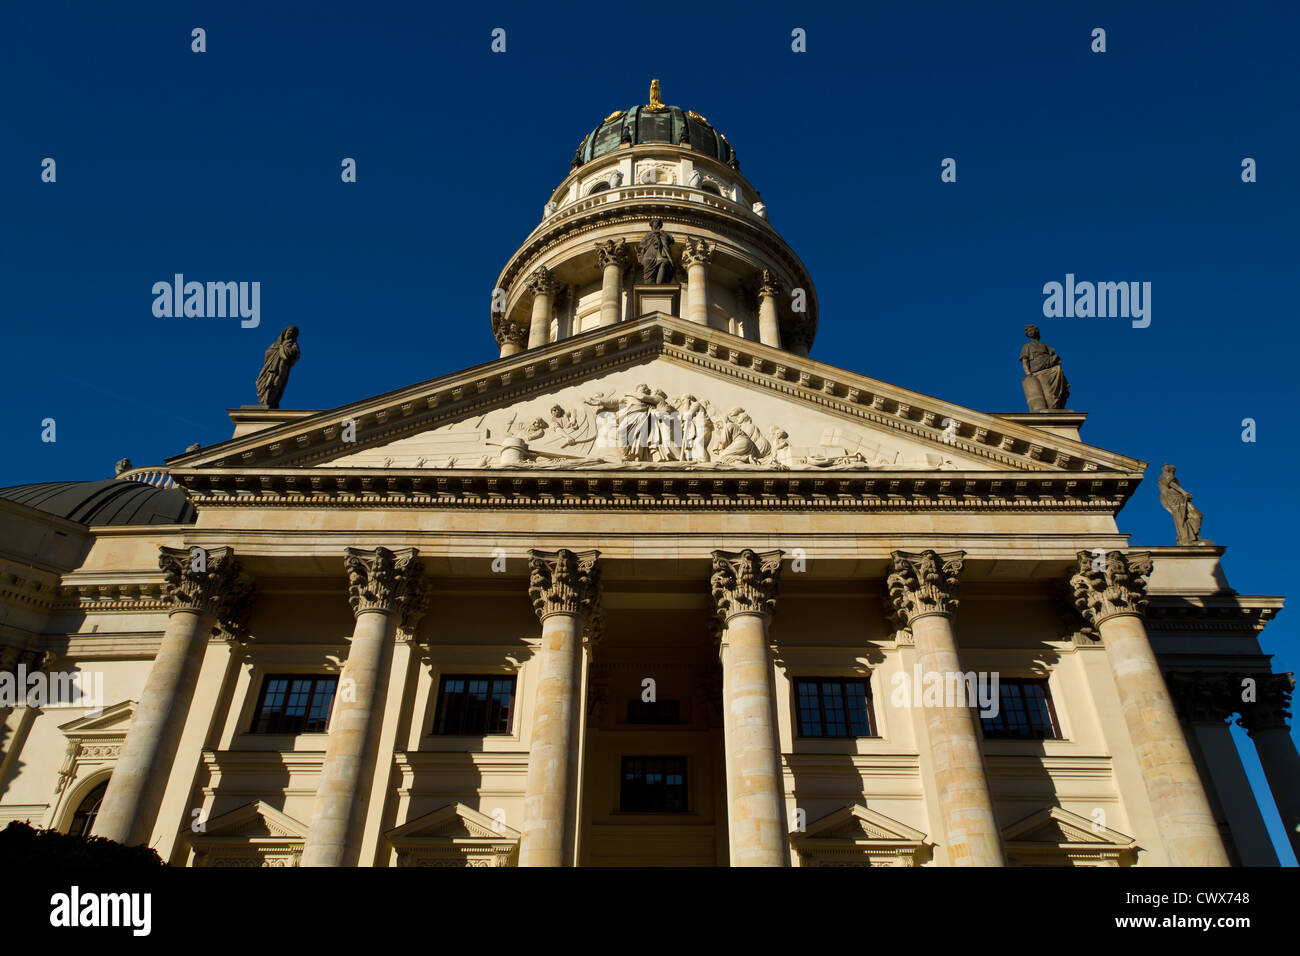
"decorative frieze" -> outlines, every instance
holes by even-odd
[[[713,572],[709,584],[719,618],[725,621],[739,614],[753,613],[768,616],[774,613],[779,590],[783,551],[779,550],[757,553],[749,548],[738,552],[713,550]]]
[[[888,594],[887,602],[895,622],[902,628],[910,627],[913,621],[924,616],[934,614],[950,617],[956,612],[958,606],[959,577],[964,565],[964,550],[941,553],[931,550],[918,553],[896,551],[892,553],[893,570],[886,579]]]
[[[1120,551],[1111,551],[1102,556],[1086,551],[1080,551],[1077,556],[1078,570],[1069,580],[1074,604],[1089,626],[1096,628],[1105,620],[1119,614],[1143,615],[1147,604],[1147,580],[1152,571],[1152,564],[1149,552],[1126,554]]]
[[[588,614],[597,603],[600,581],[599,550],[576,552],[566,549],[553,552],[530,550],[530,570],[529,595],[539,619],[543,620],[550,615],[560,613],[580,616]]]

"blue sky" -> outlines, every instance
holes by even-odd
[[[1295,575],[1281,548],[1300,531],[1293,501],[1298,209],[1298,13],[1294,3],[723,4],[654,9],[641,5],[232,3],[44,4],[9,4],[0,15],[0,80],[6,115],[0,162],[0,305],[6,347],[0,358],[1,484],[109,476],[118,457],[144,464],[230,436],[226,408],[252,403],[261,354],[285,324],[300,325],[302,354],[283,405],[324,409],[489,360],[497,354],[487,321],[490,291],[501,266],[534,225],[581,138],[609,112],[645,102],[649,78],[660,78],[665,101],[701,112],[727,134],[777,227],[811,270],[822,311],[813,357],[990,412],[1023,409],[1017,358],[1027,321],[1062,355],[1086,441],[1151,462],[1148,477],[1119,519],[1138,545],[1174,541],[1153,480],[1168,460],[1206,515],[1202,535],[1229,547],[1223,566],[1240,592],[1284,595]],[[154,318],[150,287],[177,272],[199,279],[261,281],[262,326],[243,330],[237,320]],[[1042,318],[1042,286],[1069,273],[1081,279],[1152,282],[1152,325],[1139,330],[1123,319]],[[1300,670],[1295,612],[1286,610],[1262,637],[1279,670]],[[358,183],[340,183],[342,157],[357,159]],[[957,159],[957,183],[940,183],[942,158]],[[191,53],[190,30],[207,30],[207,53]],[[57,183],[40,182],[42,158],[57,160]],[[1092,28],[1107,30],[1107,52],[1090,52]],[[1258,182],[1241,182],[1242,158],[1257,160]],[[57,443],[40,442],[43,418],[57,420]],[[807,30],[807,53],[791,52],[793,28]],[[489,51],[494,27],[506,29],[506,53]],[[1245,417],[1257,422],[1257,442],[1240,440]],[[1262,781],[1249,744],[1243,750],[1255,786]]]

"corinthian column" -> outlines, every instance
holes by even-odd
[[[1238,704],[1241,715],[1238,722],[1253,740],[1273,798],[1293,849],[1300,858],[1300,758],[1286,722],[1294,681],[1291,673],[1250,675],[1255,681],[1255,700]]]
[[[517,353],[522,350],[527,339],[529,330],[519,323],[512,321],[504,313],[492,313],[492,320],[493,333],[500,350],[499,357],[503,358]]]
[[[780,745],[776,718],[773,664],[770,653],[768,628],[779,591],[782,550],[758,553],[748,549],[738,552],[714,551],[711,590],[718,616],[723,623],[720,648],[723,677],[724,744],[726,755],[730,857],[733,866],[787,866],[789,853]]]
[[[238,630],[247,611],[252,586],[229,547],[181,549],[160,547],[159,564],[164,576],[163,596],[169,607],[168,622],[94,826],[94,834],[132,846],[146,841],[151,833],[164,794],[209,638],[215,628]]]
[[[779,348],[781,344],[777,305],[777,298],[781,291],[781,284],[775,273],[765,269],[762,273],[758,289],[759,303],[759,331],[760,341],[764,344]]]
[[[1141,618],[1147,604],[1146,585],[1152,566],[1149,554],[1112,551],[1105,556],[1103,569],[1094,570],[1092,553],[1080,551],[1077,570],[1070,580],[1075,605],[1089,625],[1099,632],[1116,685],[1126,725],[1170,866],[1228,866],[1229,862],[1205,792]]]
[[[686,318],[690,321],[703,325],[708,325],[708,300],[706,267],[712,257],[715,246],[706,240],[687,237],[685,241],[687,247],[682,254],[682,262],[687,268],[688,278]]]
[[[1005,866],[1005,857],[990,792],[973,702],[942,700],[939,706],[922,706],[924,723],[951,866]],[[912,631],[920,673],[927,682],[934,673],[943,677],[945,687],[950,686],[949,675],[963,674],[952,622],[958,605],[959,576],[963,567],[964,551],[938,553],[929,549],[918,554],[898,551],[892,553],[894,571],[887,578],[888,600],[897,622]],[[958,687],[967,686],[963,680],[955,680]]]
[[[596,248],[599,264],[602,269],[602,281],[600,327],[615,325],[619,322],[622,294],[622,272],[626,262],[625,239],[619,238],[596,244]]]
[[[533,712],[519,860],[521,866],[574,866],[577,828],[580,696],[582,681],[584,623],[599,598],[599,551],[574,552],[563,549],[555,552],[530,551],[530,595],[543,631],[536,665],[539,673]]]
[[[349,599],[355,613],[355,627],[334,704],[327,745],[302,858],[302,866],[354,866],[359,845],[358,822],[364,818],[367,788],[374,774],[379,720],[391,655],[398,628],[414,629],[427,599],[416,548],[393,551],[382,547],[372,550],[345,549],[345,565],[349,580]]]
[[[549,343],[553,298],[556,288],[556,284],[553,274],[544,267],[540,266],[529,276],[525,287],[534,294],[527,346],[530,350]]]

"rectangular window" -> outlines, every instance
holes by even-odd
[[[838,678],[802,678],[795,681],[795,691],[799,733],[801,737],[817,738],[834,737],[838,738],[874,736],[869,682],[864,679]]]
[[[622,762],[620,810],[625,812],[670,813],[687,811],[686,770],[686,757],[623,757]]]
[[[333,675],[269,675],[264,681],[251,732],[271,734],[325,733],[327,729],[338,678]]]
[[[511,733],[516,683],[515,676],[467,675],[451,675],[442,678],[433,733],[444,735],[487,735]]]
[[[1059,730],[1046,679],[1003,678],[999,682],[999,711],[995,717],[981,717],[984,736],[988,739],[1060,739]]]
[[[628,700],[628,724],[680,724],[680,710],[679,701],[672,700],[645,701],[638,699]]]

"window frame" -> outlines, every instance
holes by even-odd
[[[429,734],[435,737],[508,737],[513,735],[518,707],[518,674],[509,673],[448,673],[439,675],[436,687],[436,695],[433,705],[433,718]],[[483,704],[488,705],[493,704],[495,692],[495,682],[500,681],[508,682],[510,686],[509,699],[505,717],[505,728],[501,730],[487,729],[492,719],[492,710],[490,706],[484,706],[484,726],[482,730],[466,728],[466,713],[461,712],[457,730],[443,730],[447,723],[447,681],[488,681],[487,696]],[[459,696],[466,697],[468,690],[456,692]]]
[[[271,673],[267,672],[262,678],[247,733],[261,737],[268,736],[295,736],[303,734],[320,734],[328,732],[332,718],[334,704],[337,698],[339,675],[323,673]],[[267,698],[272,682],[282,680],[289,682],[283,692],[285,699],[281,707],[286,706],[295,681],[310,681],[311,685],[300,727],[285,727],[282,722],[290,716],[282,712],[278,715],[280,722],[261,730],[258,725],[262,722]],[[312,729],[309,722],[322,719],[314,716],[319,689],[321,682],[330,682],[332,686],[329,698],[329,705],[323,717],[323,723],[319,729]]]
[[[1012,685],[1034,685],[1042,688],[1051,734],[1047,736],[1032,734],[1025,735],[1013,734],[1003,731],[990,731],[985,722],[991,718],[984,718],[976,712],[984,739],[991,741],[1032,741],[1061,740],[1065,739],[1058,714],[1055,707],[1049,678],[1045,676],[1014,676],[999,678],[999,720],[1004,712],[1003,697],[1003,688]],[[1027,707],[1025,711],[1031,731],[1034,725]]]
[[[828,675],[824,676],[800,675],[791,678],[791,699],[794,712],[794,728],[797,738],[807,740],[835,741],[873,739],[881,737],[874,709],[874,699],[869,676],[851,675]],[[830,734],[826,732],[828,720],[822,687],[823,683],[837,683],[840,687],[844,708],[844,718],[845,734]],[[863,686],[865,699],[864,704],[867,734],[854,734],[848,703],[849,698],[845,691],[850,684]],[[815,685],[820,733],[810,734],[806,732],[800,685],[809,683]]]
[[[618,813],[643,815],[653,814],[682,815],[692,813],[689,780],[689,758],[685,755],[625,754],[620,756],[619,766]],[[665,781],[659,788],[663,795],[665,806],[628,807],[628,768],[630,762],[640,762],[643,766],[640,772],[642,779],[640,786],[641,793],[651,792],[644,779],[648,772],[644,765],[651,762],[657,762],[662,765],[661,774]],[[674,762],[680,769],[681,807],[672,809],[666,808],[669,784],[666,779],[674,773],[670,766]]]

